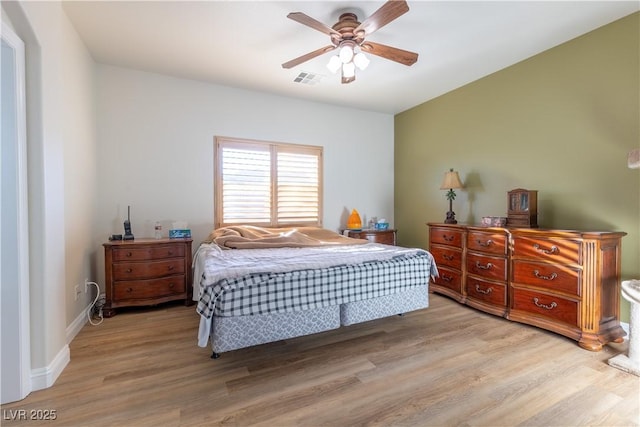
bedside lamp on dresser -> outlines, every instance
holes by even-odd
[[[452,202],[456,196],[455,189],[462,189],[463,185],[459,177],[458,172],[455,172],[451,167],[450,171],[446,172],[442,183],[440,189],[443,190],[447,190],[446,197],[449,202],[449,210],[447,213],[444,223],[449,224],[456,224],[455,214],[452,209]]]

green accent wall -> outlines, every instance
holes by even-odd
[[[448,208],[445,191],[439,189],[445,172],[451,168],[459,172],[465,188],[458,191],[452,206],[460,223],[479,223],[482,216],[507,216],[507,191],[517,188],[538,190],[538,225],[545,228],[624,231],[629,234],[622,239],[622,279],[640,279],[640,169],[627,168],[627,154],[640,145],[640,12],[626,17],[399,114],[395,116],[395,225],[398,229],[398,243],[404,246],[428,247],[427,222],[443,222]],[[621,321],[629,322],[629,304],[621,297]]]

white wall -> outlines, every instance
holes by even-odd
[[[45,2],[3,2],[3,20],[7,20],[25,43],[27,56],[27,131],[29,192],[31,364],[34,389],[47,387],[53,383],[68,361],[67,328],[71,320],[77,316],[88,303],[88,295],[74,302],[74,286],[96,267],[89,263],[86,254],[96,250],[91,231],[95,220],[94,203],[97,184],[96,180],[94,123],[93,62],[58,1]]]
[[[95,95],[94,86],[95,64],[75,30],[65,16],[60,29],[63,61],[60,61],[64,97],[59,106],[62,110],[62,132],[64,136],[64,210],[66,298],[66,324],[70,325],[86,308],[92,300],[90,293],[84,293],[84,280],[95,277],[97,266],[90,260],[95,252],[94,229],[96,216],[97,184],[97,146],[95,115]],[[75,300],[75,284],[80,286],[81,295]],[[78,331],[67,331],[67,339],[72,338]],[[86,317],[81,318],[86,321]]]
[[[99,65],[97,75],[97,105],[99,176],[97,238],[105,241],[110,234],[122,234],[127,205],[131,205],[132,232],[137,237],[152,236],[152,223],[161,220],[165,234],[172,220],[187,220],[194,236],[194,247],[209,234],[213,225],[213,151],[215,135],[324,146],[324,227],[336,230],[346,223],[347,212],[354,207],[365,217],[372,216],[385,217],[393,222],[393,115],[382,114],[343,108],[110,66]],[[97,261],[103,264],[101,251]],[[102,270],[100,277],[102,285],[104,274]]]

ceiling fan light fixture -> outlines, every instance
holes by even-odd
[[[355,66],[353,62],[349,62],[342,65],[342,75],[347,78],[355,77]]]
[[[339,57],[340,56],[334,55],[333,55],[330,59],[327,65],[327,67],[331,72],[335,74],[340,68],[342,64],[342,62]]]
[[[366,56],[364,53],[360,52],[354,56],[353,61],[353,62],[361,71],[366,69],[370,62],[370,61]]]
[[[340,60],[345,64],[351,62],[354,56],[354,52],[353,47],[351,43],[343,43],[340,49],[339,54]]]

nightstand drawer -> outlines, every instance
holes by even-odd
[[[520,310],[542,316],[574,326],[578,326],[578,302],[574,301],[554,295],[517,288],[513,288],[513,293],[512,310]]]
[[[477,275],[484,278],[505,281],[507,280],[507,263],[505,258],[485,256],[468,253],[466,260],[467,273]]]
[[[580,296],[581,270],[566,265],[558,264],[551,264],[539,263],[517,260],[513,262],[513,282],[562,292],[577,296]]]
[[[463,235],[462,231],[458,230],[454,230],[442,228],[432,228],[430,231],[430,240],[431,244],[440,244],[462,248],[463,239]]]
[[[468,250],[476,251],[490,254],[501,255],[506,255],[507,248],[506,237],[504,234],[494,233],[478,232],[470,231],[467,237],[467,246]]]
[[[184,293],[186,285],[184,275],[178,275],[159,279],[130,281],[119,281],[114,284],[114,290],[115,300],[122,301],[137,299],[155,298]]]
[[[149,247],[129,248],[115,248],[113,251],[113,262],[124,261],[133,261],[150,260],[167,258],[180,257],[180,258],[184,257],[184,245],[166,245]]]
[[[460,270],[462,269],[462,251],[452,248],[437,246],[432,246],[430,250],[438,267],[443,266],[448,266]]]
[[[148,279],[162,277],[169,275],[182,274],[185,272],[185,264],[184,259],[170,259],[168,260],[145,262],[117,263],[113,263],[113,276],[114,280]]]
[[[396,229],[381,230],[369,229],[365,229],[357,231],[352,230],[348,231],[348,237],[359,239],[369,240],[370,242],[391,245],[396,245]]]

